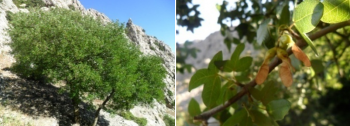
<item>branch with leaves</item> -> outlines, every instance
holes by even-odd
[[[197,70],[192,76],[188,87],[189,91],[203,85],[202,99],[206,109],[201,110],[199,104],[195,99],[191,99],[188,105],[188,114],[196,120],[200,120],[207,124],[210,117],[215,118],[222,126],[241,125],[278,125],[276,121],[283,120],[290,110],[294,111],[291,105],[296,99],[290,97],[290,94],[282,92],[297,92],[297,90],[306,86],[315,86],[313,80],[309,81],[310,76],[325,74],[324,63],[322,59],[309,59],[302,49],[308,45],[315,55],[319,55],[318,51],[324,48],[324,44],[319,41],[317,46],[311,41],[320,38],[329,33],[339,32],[344,35],[349,28],[344,27],[350,25],[350,5],[341,0],[305,0],[299,3],[294,3],[293,9],[290,8],[290,1],[275,1],[265,2],[250,0],[253,10],[248,10],[248,1],[237,1],[233,10],[228,8],[228,1],[216,6],[221,15],[218,18],[218,22],[221,26],[220,32],[225,38],[223,42],[230,51],[232,44],[237,45],[232,54],[230,59],[223,59],[223,55],[221,51],[217,53],[211,60],[207,68]],[[253,73],[252,66],[257,64],[251,56],[239,57],[245,48],[245,43],[254,43],[253,49],[260,49],[265,47],[269,50],[255,78],[251,78]],[[313,66],[310,74],[306,74],[301,71],[295,73],[293,78],[294,66],[297,70],[301,67],[300,62],[292,62],[291,57],[289,57],[292,53],[307,67]],[[279,82],[274,78],[267,79],[268,76],[275,76],[275,73],[269,73],[279,65],[279,76],[283,84],[287,87],[293,86],[293,81],[300,83],[295,87],[286,89],[280,86]],[[341,54],[345,52],[344,44],[340,45],[339,43],[331,43],[335,46],[341,45],[344,48],[336,48],[337,54]],[[227,22],[237,20],[241,23],[232,29]],[[322,58],[329,53],[320,53]],[[263,84],[263,86],[255,86],[259,84]],[[292,114],[287,118],[293,118]],[[314,30],[317,26],[319,30]],[[344,29],[335,31],[340,28]],[[342,39],[347,39],[342,36]]]
[[[255,80],[255,79],[249,82],[250,83],[245,84],[244,88],[234,96],[231,98],[225,103],[200,114],[194,117],[195,120],[202,120],[206,121],[207,120],[212,116],[217,113],[225,109],[240,99],[246,94],[248,93],[248,90],[256,86],[257,84]],[[350,20],[348,21],[346,21],[332,25],[329,26],[313,34],[309,35],[310,40],[314,40],[323,36],[340,28],[350,25]],[[269,73],[282,62],[281,61],[279,58],[275,57],[273,61],[269,64]],[[299,37],[297,40],[296,45],[302,48],[304,48],[308,45],[307,44],[304,39],[303,39]],[[287,51],[289,55],[293,53],[292,52],[291,49],[287,49],[289,50]]]

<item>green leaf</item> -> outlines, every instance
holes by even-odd
[[[231,59],[226,63],[224,67],[224,71],[228,72],[232,72],[230,71],[234,70],[235,63],[236,65],[239,61],[240,54],[242,53],[245,47],[246,46],[242,43],[240,44],[238,44],[235,49],[235,50],[231,56]]]
[[[227,26],[225,24],[221,24],[221,26],[220,31],[223,36],[227,35],[226,34]]]
[[[270,82],[265,82],[263,89],[261,91],[261,102],[265,105],[266,105],[271,101],[276,99],[276,96],[275,95],[279,88],[278,88],[277,84],[273,81],[268,81]]]
[[[243,117],[243,118],[239,124],[239,126],[253,126],[253,124],[251,116],[249,116],[245,110],[241,110],[246,112],[246,113]]]
[[[217,69],[222,70],[223,70],[225,65],[228,61],[229,60],[224,60],[222,61],[214,61],[214,63]]]
[[[324,9],[324,13],[321,19],[323,22],[330,23],[337,23],[349,20],[350,18],[350,1],[348,0],[325,0],[323,1]]]
[[[201,70],[197,70],[191,78],[189,85],[189,91],[190,91],[195,88],[205,83],[205,82],[209,82],[210,81],[214,78],[218,76],[216,73],[211,72],[206,69],[199,69]]]
[[[304,33],[310,32],[312,30],[316,27],[320,20],[322,16],[323,12],[323,5],[317,0],[306,0],[308,1],[304,1],[296,7],[293,16],[293,20],[299,32]]]
[[[309,1],[305,1],[298,5],[295,9],[293,17],[293,20],[297,29],[301,34],[301,35],[309,45],[316,54],[317,56],[318,54],[318,53],[315,47],[310,39],[306,34],[306,33],[311,31],[316,27],[320,20],[322,16],[323,12],[323,5],[317,0],[307,0]]]
[[[257,110],[250,110],[250,112],[253,123],[257,124],[259,126],[269,126],[273,125],[272,120],[269,118],[264,114]]]
[[[280,17],[279,24],[282,25],[284,24],[289,25],[290,23],[290,16],[289,5],[287,4],[285,4],[282,10]]]
[[[216,73],[218,72],[218,70],[215,65],[215,63],[214,65],[215,61],[222,61],[223,57],[222,59],[223,55],[222,57],[222,51],[219,51],[218,53],[214,55],[214,56],[211,60],[208,66],[208,70]]]
[[[251,88],[249,91],[249,92],[256,100],[261,101],[262,100],[262,96],[263,96],[260,90],[255,88]]]
[[[231,50],[231,47],[232,43],[229,37],[226,37],[224,40],[224,42],[229,51]]]
[[[246,111],[242,109],[240,110],[237,112],[236,112],[221,125],[223,126],[234,126],[240,123],[244,118],[248,116]]]
[[[250,80],[250,76],[249,78],[250,74],[250,71],[243,71],[241,72],[240,73],[240,74],[236,76],[235,75],[235,79],[239,82],[251,81]]]
[[[225,63],[223,70],[226,72],[232,72],[234,69],[233,63],[234,64],[233,62],[235,61],[229,60]]]
[[[208,82],[205,82],[202,94],[202,98],[205,105],[209,108],[211,108],[217,105],[216,102],[220,95],[221,81],[219,76],[215,76],[214,78],[211,78],[206,81]]]
[[[301,35],[311,48],[315,53],[318,57],[318,53],[316,48],[311,40],[306,34],[307,33],[301,33]],[[297,28],[298,30],[298,27]]]
[[[276,39],[274,37],[273,38],[270,32],[269,34],[270,34],[268,39],[264,42],[264,45],[269,49],[274,48],[272,47],[276,47],[275,46]]]
[[[236,94],[236,90],[230,87],[234,84],[233,83],[232,81],[228,81],[221,89],[221,92],[219,97],[217,101],[218,104],[224,104],[225,102]]]
[[[240,41],[238,38],[237,38],[233,38],[233,43],[237,45],[242,43]]]
[[[252,63],[252,59],[253,61],[252,57],[248,56],[246,57],[244,57],[240,59],[234,68],[236,71],[244,71],[250,68],[250,67]]]
[[[200,107],[197,101],[193,98],[192,98],[189,103],[188,107],[188,111],[191,116],[195,116],[200,114],[201,112]]]
[[[324,67],[322,63],[322,60],[311,60],[311,65],[316,74],[322,72],[324,69]]]
[[[282,99],[277,99],[279,100],[274,100],[268,103],[267,106],[267,111],[272,118],[276,120],[282,120],[284,117],[288,112],[291,106],[291,104],[288,100]]]
[[[262,23],[260,24],[258,29],[257,32],[257,41],[259,45],[263,45],[261,44],[268,38],[270,34],[269,35],[268,23],[269,23],[271,19],[269,17],[268,19],[264,19]]]
[[[213,115],[213,117],[221,123],[226,122],[227,119],[232,116],[229,110],[229,108],[225,109],[224,110]]]
[[[231,60],[234,61],[238,61],[240,55],[243,51],[245,47],[245,44],[241,43],[242,44],[238,44],[236,47],[234,52],[231,56]]]
[[[216,8],[220,13],[221,9],[221,5],[220,4],[216,4]]]

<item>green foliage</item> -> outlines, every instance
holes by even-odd
[[[307,0],[309,1],[305,1],[298,5],[297,6],[294,11],[293,20],[295,24],[299,31],[305,33],[309,32],[315,28],[319,22],[322,16],[323,12],[323,4],[321,3],[317,0]]]
[[[8,21],[12,21],[12,17],[13,13],[10,11],[6,11],[6,18]]]
[[[190,91],[195,88],[203,84],[204,84],[204,89],[202,93],[203,101],[206,105],[212,107],[216,105],[216,100],[220,94],[220,78],[217,73],[218,71],[214,64],[214,61],[217,60],[222,60],[222,52],[218,52],[220,53],[217,53],[209,64],[208,69],[202,69],[197,71],[192,77],[190,81],[189,90]]]
[[[243,57],[240,59],[239,60],[235,66],[235,70],[239,72],[244,71],[250,68],[253,60],[252,57],[246,56],[248,57]]]
[[[127,111],[128,112],[123,112],[119,113],[119,115],[128,120],[132,120],[136,122],[139,126],[146,126],[147,124],[147,120],[144,118],[135,117],[131,112]]]
[[[129,109],[135,105],[140,103],[149,104],[155,99],[163,103],[164,99],[163,90],[165,86],[163,79],[166,75],[166,71],[162,64],[162,59],[155,56],[144,56],[137,47],[128,41],[123,34],[125,30],[124,25],[117,22],[104,23],[89,16],[82,16],[80,12],[57,8],[50,11],[42,11],[39,9],[30,9],[30,13],[17,13],[12,15],[11,28],[7,31],[12,39],[11,48],[16,61],[12,68],[19,76],[26,78],[38,79],[45,78],[47,82],[56,82],[62,80],[67,84],[61,89],[67,91],[75,101],[80,101],[79,97],[90,100],[97,99],[105,99],[111,92],[115,91],[115,95],[111,98],[112,103],[106,105],[114,110]]]
[[[154,47],[150,45],[151,46],[149,46],[151,50],[155,50],[155,48]]]
[[[270,21],[270,19],[265,19],[260,25],[257,31],[257,42],[260,46],[265,40],[267,40],[269,35],[268,24]]]
[[[76,9],[73,5],[68,5],[69,9],[73,10],[77,10]]]
[[[108,105],[109,107],[117,109],[131,109],[135,105],[139,103],[150,104],[152,103],[154,98],[160,102],[164,102],[164,94],[163,89],[165,88],[165,84],[163,81],[166,75],[166,71],[162,64],[163,60],[159,57],[155,56],[148,55],[150,56],[143,56],[138,60],[134,60],[135,65],[131,64],[126,64],[121,68],[110,71],[112,74],[108,80],[116,82],[109,88],[117,87],[117,89],[120,88],[118,92],[117,90],[118,95],[114,95],[113,100],[112,98],[113,104]],[[128,57],[125,59],[137,59],[138,56],[135,55],[135,58]],[[117,62],[111,62],[110,67],[113,67]],[[124,53],[127,56],[131,56],[130,54]]]
[[[175,119],[166,114],[165,114],[163,118],[163,122],[164,121],[166,126],[175,126]]]
[[[198,5],[194,5],[191,7],[190,7],[187,5],[192,3],[192,0],[177,0],[176,3],[176,15],[179,15],[179,18],[177,18],[177,24],[181,26],[187,26],[187,30],[193,32],[193,29],[198,27],[202,25],[201,24],[200,22],[204,20],[203,19],[199,17],[200,12],[196,9],[200,6]],[[194,12],[194,15],[190,15],[191,12]]]
[[[350,3],[345,0],[325,0],[323,1],[324,9],[324,13],[321,19],[323,22],[330,23],[337,23],[348,20],[350,19]],[[335,16],[336,15],[338,16]]]
[[[31,7],[44,7],[45,5],[45,3],[41,0],[13,0],[14,4],[18,7],[23,4],[26,4],[25,8],[26,6],[26,8]]]
[[[233,32],[237,32],[237,36],[229,37],[225,37],[223,41],[230,51],[232,44],[237,45],[232,54],[230,59],[222,59],[222,55],[220,51],[213,57],[207,68],[196,70],[191,79],[189,85],[189,91],[204,84],[202,96],[205,107],[204,111],[199,111],[191,99],[189,109],[190,119],[196,118],[200,118],[198,112],[205,113],[215,107],[221,107],[222,104],[227,103],[230,98],[238,98],[231,105],[214,114],[210,113],[220,124],[225,126],[232,125],[316,125],[349,125],[345,120],[350,117],[347,113],[349,104],[341,96],[345,96],[349,95],[348,88],[350,67],[347,62],[350,56],[349,50],[350,44],[349,11],[350,5],[348,1],[334,0],[326,0],[322,1],[316,0],[292,1],[271,1],[242,0],[229,4],[230,1],[225,1],[220,5],[215,5],[220,13],[217,23],[221,25],[220,31],[223,36],[227,36],[228,31]],[[311,59],[311,68],[305,68],[293,55],[291,58],[291,64],[297,69],[291,70],[293,83],[287,88],[283,87],[279,78],[279,73],[272,70],[268,70],[268,79],[261,85],[255,86],[254,79],[258,68],[262,63],[262,57],[266,55],[265,47],[270,48],[276,46],[275,42],[279,40],[282,32],[278,32],[280,27],[290,32],[293,40],[303,47],[302,40],[305,40],[310,47],[303,50],[307,56]],[[255,57],[239,57],[244,49],[244,44],[248,42],[253,44],[252,54],[256,53]],[[213,89],[218,96],[215,104],[209,104],[214,97],[208,97]],[[240,22],[232,29],[230,21]],[[273,62],[271,63],[265,63],[268,67],[277,63]],[[182,60],[179,61],[185,61],[185,57],[176,57]],[[247,90],[249,90],[245,95],[241,93]],[[308,35],[312,35],[313,43]],[[334,26],[341,26],[333,30]],[[209,82],[213,86],[206,86]],[[186,62],[180,62],[181,66]],[[290,59],[287,55],[285,59]],[[185,124],[191,122],[187,120]],[[252,85],[256,87],[248,87]],[[206,116],[202,119],[206,120]],[[332,23],[339,23],[335,25]]]
[[[312,67],[315,73],[317,74],[323,71],[324,71],[324,66],[321,60],[311,60]]]
[[[176,45],[177,45],[176,48],[176,71],[182,73],[184,73],[186,69],[189,73],[190,71],[191,73],[192,65],[187,64],[185,63],[185,59],[190,56],[194,57],[195,58],[197,57],[196,53],[200,51],[199,50],[195,48],[191,48],[189,47],[192,43],[193,42],[186,41],[183,46],[182,48],[177,42]]]
[[[282,99],[278,99],[280,100],[274,100],[268,103],[267,108],[267,110],[270,116],[276,120],[282,120],[284,117],[288,112],[291,106],[290,102],[288,100]]]
[[[238,44],[236,48],[231,56],[231,59],[228,61],[227,62],[224,67],[224,71],[229,72],[230,72],[236,69],[237,63],[238,60],[239,62],[239,58],[241,54],[245,47],[245,45],[243,44]]]
[[[232,88],[233,84],[233,82],[232,81],[228,81],[224,86],[222,86],[220,95],[218,99],[217,100],[217,104],[222,104],[230,98],[234,96],[235,93],[236,95],[236,90]]]
[[[197,115],[201,113],[200,107],[198,103],[195,99],[192,98],[189,103],[188,107],[188,111],[191,116],[193,116]]]
[[[287,2],[285,2],[282,11],[281,9],[279,25],[284,25],[285,24],[289,25],[290,23],[290,15],[289,6]]]
[[[261,90],[261,91],[258,89],[254,89],[254,88],[250,91],[253,97],[257,100],[262,102],[262,104],[266,106],[267,104],[273,100],[274,100],[278,97],[276,97],[276,92],[280,91],[279,90],[279,89],[275,82],[274,81],[270,81],[266,83],[265,83],[264,87]]]
[[[310,46],[316,54],[317,56],[318,54],[316,48],[312,42],[305,33],[307,33],[314,29],[316,27],[320,20],[323,14],[323,4],[321,3],[317,0],[310,0],[303,2],[296,7],[295,10],[293,17],[293,20],[297,29],[301,34],[302,36]]]
[[[165,51],[165,47],[160,45],[162,44],[159,42],[154,43],[156,44],[159,50],[164,51]]]
[[[259,126],[278,126],[273,120],[261,112],[262,111],[256,110],[251,110],[250,109],[249,114],[251,118],[253,123]]]

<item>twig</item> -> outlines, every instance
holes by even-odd
[[[225,109],[245,95],[248,91],[247,89],[249,89],[257,85],[254,78],[254,80],[253,80],[244,86],[246,87],[244,88],[234,96],[231,98],[225,103],[209,110],[198,115],[193,118],[196,120],[202,120],[206,121],[207,120],[213,115],[220,111],[224,110]],[[350,25],[350,20],[348,21],[346,21],[332,25],[329,26],[311,35],[309,35],[310,40],[314,40],[323,36],[331,32],[336,30],[336,29],[344,27]],[[281,60],[275,57],[273,61],[269,64],[269,73],[276,67],[281,63]],[[299,47],[303,48],[307,46],[307,43],[302,39],[298,39],[296,43]],[[290,49],[288,49],[288,53],[289,55],[292,53]]]

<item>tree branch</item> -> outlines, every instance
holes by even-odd
[[[110,100],[111,96],[112,98],[115,92],[115,89],[113,88],[111,92],[99,107],[95,113],[95,118],[93,123],[92,126],[96,126],[97,123],[100,110],[104,108],[106,104],[109,100]]]
[[[195,120],[202,120],[206,121],[207,120],[213,115],[225,109],[234,103],[241,98],[247,93],[249,89],[254,87],[257,85],[255,79],[253,80],[247,84],[245,84],[245,87],[239,92],[225,103],[200,114],[194,117]],[[331,32],[343,27],[348,26],[350,25],[350,20],[348,21],[346,21],[332,25],[329,26],[311,35],[309,35],[309,39],[314,40],[323,36]],[[273,61],[269,64],[269,73],[276,67],[281,63],[281,60],[276,57],[275,57]],[[307,44],[304,39],[299,38],[296,43],[300,48],[304,48],[308,45]],[[292,52],[289,48],[288,51],[288,55],[292,54]]]

